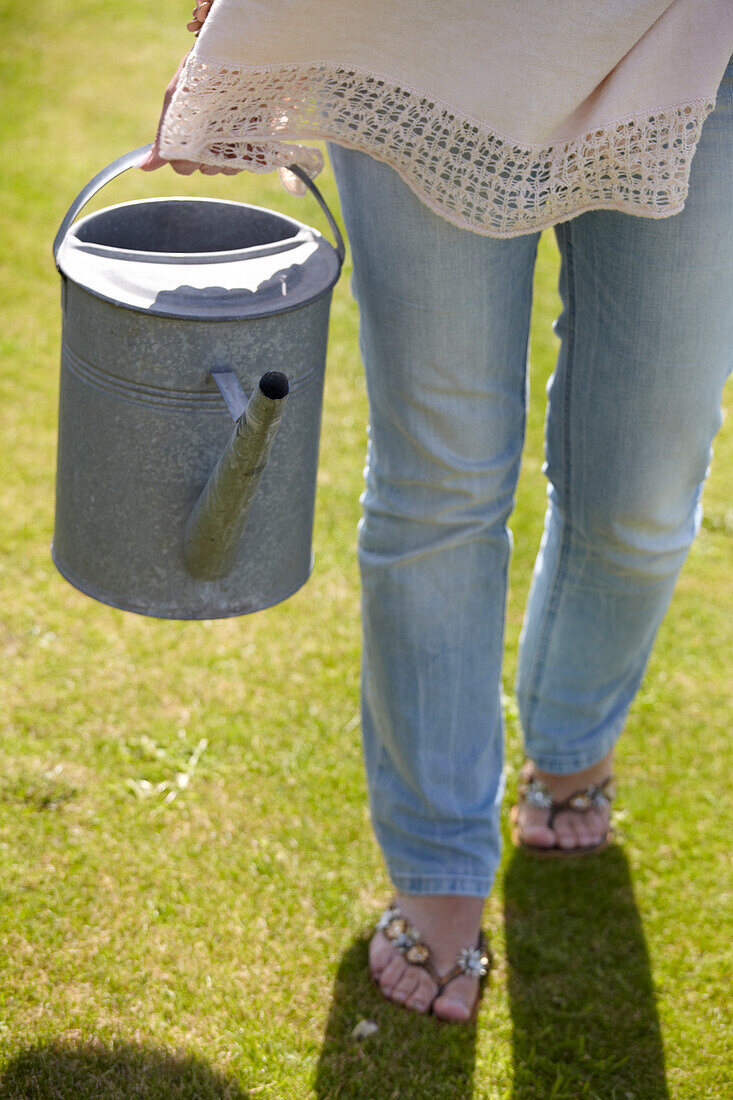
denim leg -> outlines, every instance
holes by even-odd
[[[353,290],[360,309],[360,344],[367,378],[370,425],[359,549],[363,599],[363,738],[373,824],[394,885],[405,893],[483,895],[489,893],[500,854],[499,818],[503,756],[500,683],[506,580],[510,543],[506,522],[512,507],[524,433],[527,341],[537,234],[508,241],[489,240],[454,227],[425,208],[393,170],[359,153],[333,146],[331,152],[354,261]]]
[[[683,213],[660,222],[611,212],[591,212],[558,227],[563,310],[556,327],[562,346],[550,386],[547,431],[548,510],[521,640],[518,691],[527,755],[549,772],[567,773],[592,765],[613,747],[636,691],[679,572],[701,521],[701,494],[720,417],[722,387],[730,371],[733,348],[733,73],[730,68],[714,111],[705,124],[693,165],[689,199]]]

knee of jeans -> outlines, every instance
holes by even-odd
[[[480,539],[506,541],[508,537],[506,524],[513,506],[516,475],[513,470],[485,469],[480,471],[444,473],[438,477],[420,478],[396,475],[380,476],[369,470],[366,488],[361,498],[363,515],[359,530],[359,549],[361,555],[376,553],[419,553]]]
[[[586,506],[582,522],[574,527],[591,556],[601,556],[608,571],[622,577],[632,575],[653,583],[670,577],[678,572],[700,527],[702,517],[700,485],[688,499],[675,501],[662,492],[655,494],[639,493],[625,497],[619,494],[609,499],[596,498],[590,506]]]

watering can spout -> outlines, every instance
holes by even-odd
[[[195,505],[185,529],[183,555],[186,568],[190,575],[201,580],[216,580],[225,577],[233,568],[250,508],[282,418],[289,390],[288,380],[282,372],[271,371],[264,374],[237,422],[229,441],[210,476]],[[216,379],[226,399],[222,382]],[[230,372],[221,373],[235,379]]]

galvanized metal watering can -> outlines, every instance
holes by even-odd
[[[143,159],[149,145],[120,158],[96,176],[73,202],[54,241],[54,256],[62,278],[63,317],[55,532],[52,553],[57,568],[76,588],[105,603],[149,616],[186,619],[233,616],[265,608],[293,594],[309,576],[323,381],[331,291],[341,271],[345,248],[337,226],[317,188],[298,167],[293,169],[320,203],[337,241],[335,249],[315,230],[279,213],[242,203],[199,198],[167,198],[135,201],[108,207],[74,222],[86,203],[105,184]]]

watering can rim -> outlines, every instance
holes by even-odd
[[[214,313],[203,312],[194,314],[192,304],[186,311],[178,310],[174,311],[167,307],[150,304],[135,304],[129,301],[121,301],[120,297],[97,289],[84,286],[80,283],[76,284],[93,297],[130,311],[170,319],[184,319],[190,323],[218,323],[267,318],[287,313],[310,305],[321,299],[329,296],[338,278],[338,268],[336,274],[315,293],[304,300],[294,303],[283,297],[282,304],[269,303],[257,309],[248,310],[244,312],[239,308],[234,308],[236,303],[230,299],[231,310],[219,306]],[[192,288],[195,294],[196,288]]]
[[[185,264],[202,264],[235,262],[241,258],[253,259],[258,257],[288,251],[308,242],[324,243],[333,248],[319,231],[289,216],[258,205],[238,201],[196,196],[171,196],[129,200],[94,211],[80,218],[67,231],[58,251],[57,265],[63,273],[63,256],[65,249],[70,247],[91,255],[113,257],[122,261]],[[103,213],[133,206],[176,202],[198,203],[241,208],[261,212],[277,218],[297,229],[292,236],[268,243],[240,248],[214,251],[181,252],[141,250],[80,240],[77,230]]]

